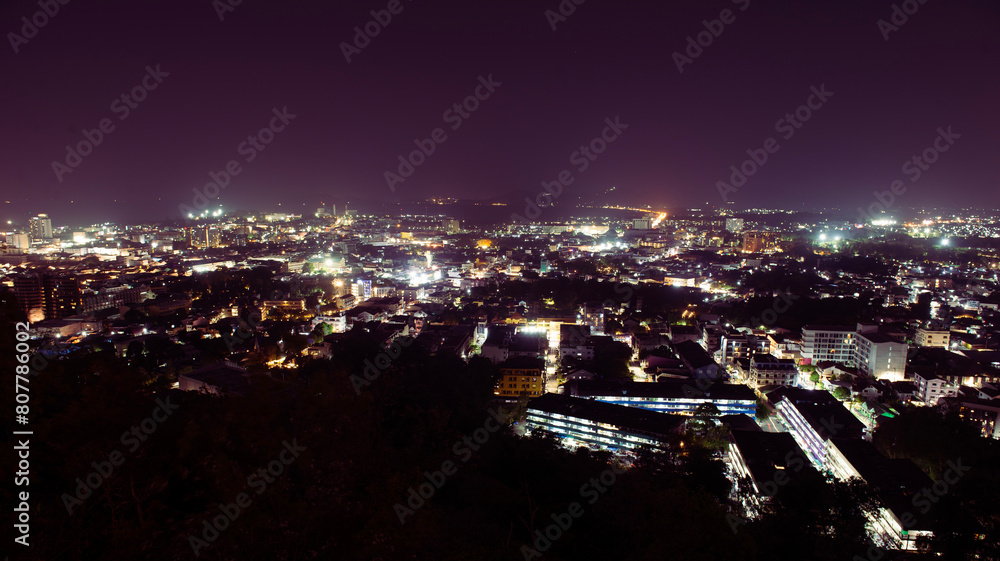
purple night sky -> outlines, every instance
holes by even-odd
[[[894,2],[888,0],[620,2],[589,0],[576,7],[553,31],[544,12],[559,10],[560,2],[439,2],[401,0],[400,11],[348,64],[340,47],[390,2],[243,1],[220,19],[211,0],[140,2],[70,0],[25,43],[12,38],[39,9],[38,0],[10,0],[0,4],[3,128],[0,162],[4,221],[24,222],[32,213],[47,212],[56,224],[169,218],[232,159],[241,167],[213,206],[311,212],[323,201],[407,201],[435,195],[469,198],[502,197],[518,190],[533,194],[567,168],[576,179],[565,192],[592,193],[616,187],[614,202],[675,207],[723,203],[715,184],[773,136],[780,147],[730,199],[738,207],[867,206],[897,178],[909,188],[896,202],[901,206],[1000,207],[1000,77],[1000,5],[994,0],[895,2],[920,8],[885,39],[877,21],[891,18]],[[383,174],[440,126],[448,136],[410,177],[390,191]],[[938,128],[950,126],[960,136],[916,182],[901,169],[906,161],[934,145]],[[80,164],[57,180],[52,161],[66,162],[66,145],[77,144],[104,119],[114,127]],[[583,172],[570,159],[574,151],[602,134],[606,117],[629,125]],[[834,93],[788,140],[776,130],[776,122],[809,100],[811,85]],[[672,56],[727,9],[731,21],[680,73]],[[444,112],[476,91],[481,75],[501,83],[454,131]],[[296,115],[251,162],[240,144],[272,122],[274,107]],[[114,100],[142,83],[148,65],[167,73],[134,109]]]

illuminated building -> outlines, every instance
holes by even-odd
[[[43,275],[42,287],[46,319],[56,319],[74,315],[81,305],[81,292],[77,278],[70,276]]]
[[[881,333],[859,333],[854,336],[855,357],[854,361],[857,366],[859,374],[879,379],[888,378],[895,382],[903,380],[909,346]]]
[[[32,240],[49,240],[53,238],[51,219],[49,218],[47,214],[40,214],[29,220],[29,232]]]
[[[849,366],[853,366],[855,357],[854,346],[855,329],[849,327],[833,326],[813,326],[807,325],[802,328],[802,350],[803,364],[809,365],[824,361],[830,361],[840,363]]]
[[[753,231],[748,231],[743,234],[743,252],[748,253],[760,253],[774,248],[776,243],[776,235],[772,233]]]
[[[44,314],[44,302],[41,279],[34,275],[27,275],[14,278],[14,292],[18,300],[20,309],[30,318],[32,317],[32,310],[36,310],[35,317]]]
[[[723,415],[744,413],[750,415],[755,415],[757,398],[752,390],[744,385],[716,384],[707,385],[693,381],[625,382],[580,380],[566,383],[566,391],[568,395],[621,405],[669,413],[675,413],[691,415],[701,405],[708,403],[714,404]]]
[[[539,430],[556,435],[565,446],[572,448],[584,446],[594,450],[606,450],[617,451],[641,448],[667,448],[669,442],[676,440],[682,433],[685,422],[684,417],[555,394],[547,394],[528,402],[526,420],[527,431]]]
[[[538,358],[521,356],[510,359],[500,364],[501,377],[494,394],[504,397],[517,397],[523,395],[534,397],[541,396],[544,392],[544,378],[543,374],[545,366],[544,360]]]
[[[796,442],[808,455],[816,468],[825,468],[827,443],[832,437],[861,439],[866,426],[844,407],[842,403],[825,390],[807,390],[799,388],[782,387],[768,393],[767,397],[775,406],[783,422],[789,429]]]
[[[915,341],[918,346],[925,347],[937,347],[947,349],[950,344],[950,330],[935,330],[923,328],[918,328],[915,337]]]
[[[750,361],[750,370],[749,383],[752,387],[757,388],[768,386],[795,386],[798,370],[792,359],[779,359],[769,354],[753,354]]]
[[[858,478],[867,483],[875,493],[881,504],[877,512],[869,517],[871,525],[870,529],[876,541],[886,548],[908,550],[918,550],[917,538],[932,538],[931,521],[924,506],[930,506],[930,500],[921,495],[933,488],[934,482],[909,459],[889,459],[881,455],[871,443],[856,439],[831,438],[829,442],[824,463],[831,475],[842,481]]]

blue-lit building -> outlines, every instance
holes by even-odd
[[[666,449],[669,443],[678,439],[684,430],[685,418],[678,415],[672,415],[562,395],[549,393],[527,402],[527,431],[541,430],[557,436],[565,446],[573,448],[583,446],[596,450],[626,451],[638,448]]]
[[[691,415],[701,405],[708,403],[714,404],[722,415],[746,414],[752,416],[756,414],[756,397],[753,390],[744,385],[726,384],[718,383],[710,384],[702,380],[675,380],[645,383],[639,382],[617,382],[580,380],[566,383],[566,393],[571,396],[596,400],[613,404],[653,410],[658,412]]]
[[[862,439],[866,426],[844,407],[842,403],[825,390],[809,390],[798,388],[781,387],[767,394],[768,399],[774,404],[782,420],[788,427],[797,444],[806,452],[814,466],[820,469],[826,467],[827,447],[830,438]]]

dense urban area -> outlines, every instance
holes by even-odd
[[[44,214],[6,225],[0,255],[4,373],[25,362],[29,408],[32,552],[39,559],[401,559],[1000,559],[1000,216],[981,209],[913,211],[909,217],[841,217],[837,213],[718,209],[581,208],[563,219],[543,206],[538,220],[479,221],[462,217],[461,200],[428,199],[413,213],[377,214],[326,206],[301,214],[205,210],[174,223],[67,226]],[[5,504],[19,504],[16,491],[4,486]]]

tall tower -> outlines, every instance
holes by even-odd
[[[53,238],[51,220],[47,214],[39,214],[29,220],[29,230],[32,240],[49,240]]]

